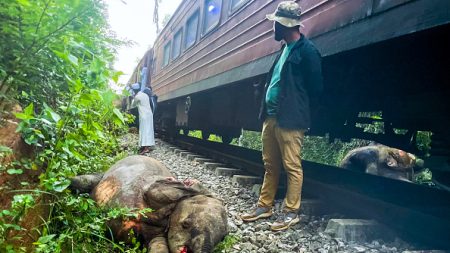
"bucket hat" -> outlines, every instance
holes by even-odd
[[[302,23],[300,21],[301,9],[299,5],[294,1],[282,1],[284,2],[280,2],[275,12],[271,14],[266,15],[266,18],[269,20],[278,22],[284,26],[289,27],[299,26],[304,27]]]

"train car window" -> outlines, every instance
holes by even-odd
[[[172,59],[175,59],[180,55],[181,51],[182,32],[182,29],[179,29],[177,33],[174,36],[173,42],[172,55]]]
[[[184,44],[184,48],[186,49],[190,47],[195,44],[197,37],[198,31],[199,15],[199,11],[196,11],[188,20],[186,24],[186,28]]]
[[[245,3],[249,1],[250,0],[231,0],[230,7],[230,13],[233,13],[242,7]]]
[[[205,0],[204,11],[203,31],[202,35],[205,35],[219,24],[220,20],[222,5],[222,0]]]
[[[170,56],[171,42],[169,41],[164,47],[164,52],[163,63],[163,67],[168,65],[170,61]]]

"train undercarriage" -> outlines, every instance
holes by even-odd
[[[415,153],[425,158],[425,165],[433,170],[433,176],[444,181],[450,179],[450,112],[450,87],[447,83],[450,63],[450,24],[422,31],[418,32],[325,57],[323,59],[324,91],[317,106],[312,109],[313,125],[309,134],[320,136],[328,135],[332,139],[336,138],[347,141],[352,138],[367,139]],[[223,142],[229,142],[241,134],[241,129],[256,131],[261,131],[261,123],[258,119],[258,115],[265,78],[263,73],[238,81],[224,84],[219,87],[161,102],[156,117],[157,129],[174,133],[180,130],[202,130],[205,136],[215,134],[222,137]],[[426,153],[417,148],[417,136],[419,131],[427,131],[432,133],[431,149]],[[365,131],[365,124],[376,124],[379,131],[374,133]],[[243,71],[250,70],[247,66]]]

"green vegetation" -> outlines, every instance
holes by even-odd
[[[341,161],[350,150],[364,146],[369,145],[370,141],[357,139],[353,139],[349,142],[345,142],[338,140],[330,140],[328,136],[323,137],[317,136],[305,136],[303,144],[302,155],[302,159],[315,162],[333,166],[339,166]],[[245,129],[239,139],[234,139],[231,144],[240,146],[256,150],[262,150],[261,136],[261,132],[245,131]],[[417,136],[417,149],[427,154],[429,153],[432,133],[428,132],[418,131]],[[432,172],[427,168],[415,174],[413,180],[415,183],[427,185],[431,186],[435,184],[432,181]],[[380,132],[379,128],[371,124],[365,126],[367,131],[372,132]]]
[[[25,110],[14,115],[21,120],[17,130],[22,134],[25,142],[35,147],[33,156],[0,168],[0,173],[21,176],[33,171],[41,171],[38,184],[30,176],[20,183],[22,189],[1,189],[13,195],[10,209],[0,211],[0,252],[20,252],[30,250],[23,247],[23,241],[32,238],[37,252],[105,252],[113,249],[118,252],[140,252],[138,243],[129,247],[111,241],[105,221],[121,216],[126,218],[137,214],[137,210],[119,209],[105,210],[96,206],[93,200],[84,195],[72,195],[67,188],[70,183],[69,178],[79,174],[105,170],[115,161],[123,157],[117,142],[117,137],[126,131],[128,116],[121,113],[112,103],[119,98],[107,85],[110,80],[116,81],[121,73],[114,72],[111,67],[116,47],[121,44],[107,28],[104,2],[97,0],[34,0],[12,0],[0,2],[0,89],[9,95],[2,98],[21,105]],[[26,214],[32,211],[41,221],[31,228]],[[2,157],[11,152],[3,146],[0,153]]]
[[[332,140],[327,136],[323,137],[317,136],[305,136],[303,143],[302,155],[302,159],[315,162],[333,166],[339,166],[342,160],[349,151],[356,148],[369,145],[370,141],[358,139],[353,139],[349,142],[345,142],[338,140]],[[256,150],[262,150],[261,133],[257,132],[244,130],[239,138],[235,138],[231,143],[233,145],[240,146]],[[429,152],[431,140],[431,132],[424,132],[418,131],[417,136],[417,145],[418,149],[426,154]],[[432,185],[432,172],[428,169],[424,169],[416,174],[413,181],[419,184]],[[379,125],[365,124],[365,131],[370,132],[381,132]],[[190,131],[189,136],[201,138],[201,131]],[[398,134],[402,134],[403,130],[397,128]],[[221,137],[217,137],[218,140]]]
[[[245,130],[243,131],[242,131],[241,135],[238,139],[234,139],[231,143],[232,145],[236,145],[256,150],[262,150],[261,133],[259,132],[249,131]]]
[[[302,155],[302,159],[320,163],[329,165],[338,166],[340,162],[347,152],[355,148],[367,145],[369,141],[359,140],[353,140],[350,142],[343,142],[338,140],[330,141],[328,137],[309,136],[305,136],[303,143]],[[245,129],[239,139],[234,139],[231,144],[262,151],[261,132],[247,131]]]
[[[364,132],[376,134],[385,134],[384,123],[382,120],[382,111],[376,111],[374,112],[359,112],[358,117],[372,120],[372,123],[368,124],[355,123],[357,128],[362,128]]]
[[[417,134],[416,141],[418,150],[422,151],[422,152],[428,156],[431,148],[431,140],[432,132],[428,131],[418,131]]]
[[[422,184],[430,186],[434,186],[435,185],[432,180],[432,172],[427,168],[414,175],[414,182],[419,183],[417,184]]]
[[[230,234],[225,237],[223,241],[216,246],[213,252],[215,253],[228,252],[230,251],[234,244],[237,244],[235,243],[239,242],[239,238],[235,235],[232,235]]]
[[[189,130],[187,136],[196,138],[201,139],[205,138],[204,137],[202,131],[198,130]],[[212,134],[210,134],[208,138],[209,141],[218,142],[222,142],[222,138],[220,136]],[[184,134],[184,131],[182,130],[180,130],[180,134]]]
[[[323,137],[313,136],[305,136],[302,153],[302,158],[306,160],[334,166],[339,166],[341,161],[348,152],[353,149],[364,146],[368,145],[369,141],[363,140],[353,139],[349,142],[344,142],[339,140],[335,140],[331,141],[328,136]]]

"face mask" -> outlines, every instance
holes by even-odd
[[[281,41],[283,39],[283,35],[284,31],[285,30],[283,26],[277,22],[275,22],[274,25],[274,32],[275,40],[277,41]]]

